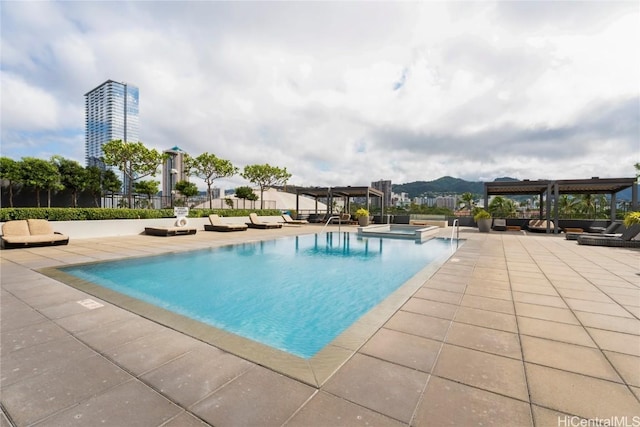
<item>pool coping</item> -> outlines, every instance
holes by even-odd
[[[226,331],[123,294],[69,274],[59,269],[71,266],[101,263],[105,261],[73,264],[62,266],[40,268],[38,272],[128,311],[255,363],[314,387],[319,388],[363,346],[423,285],[456,251],[452,250],[436,258],[401,285],[381,302],[366,313],[311,358],[305,359]]]

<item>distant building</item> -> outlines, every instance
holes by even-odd
[[[112,140],[122,140],[126,142],[139,142],[139,88],[128,84],[108,80],[85,94],[85,158],[86,166],[98,166],[104,169],[104,165],[100,159],[103,155],[102,146]]]
[[[458,196],[439,196],[435,198],[435,203],[437,207],[444,207],[450,209],[454,211],[458,208],[457,197]]]
[[[172,148],[164,151],[166,157],[163,163],[162,170],[162,194],[165,199],[166,206],[171,204],[171,196],[175,190],[176,183],[180,181],[187,181],[188,177],[185,171],[184,158],[186,153],[176,145]]]
[[[379,180],[379,181],[371,183],[371,187],[380,191],[384,192],[384,198],[383,196],[384,204],[385,208],[391,206],[392,206],[392,180]],[[371,199],[372,206],[379,207],[380,201],[378,197]]]

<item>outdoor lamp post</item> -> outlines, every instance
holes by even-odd
[[[175,188],[174,190],[175,182],[175,177],[178,173],[178,171],[174,168],[173,167],[170,171],[170,204],[172,209],[174,206],[174,200]]]

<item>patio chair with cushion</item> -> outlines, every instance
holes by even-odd
[[[249,227],[245,224],[236,224],[224,223],[219,215],[213,214],[209,216],[210,224],[205,224],[204,227],[205,231],[229,232],[236,231],[244,231]]]
[[[493,227],[492,225],[493,230],[498,231],[507,231],[506,219],[500,218],[495,218],[493,221]]]
[[[34,246],[65,245],[69,243],[69,237],[58,232],[54,232],[48,220],[44,219],[30,219],[26,220],[11,220],[3,224],[1,243],[3,248],[14,248]]]
[[[282,219],[283,217],[284,224],[297,225],[302,225],[310,223],[306,220],[296,220],[292,219],[290,215],[286,214],[282,214]]]
[[[256,213],[250,213],[249,218],[250,222],[246,223],[248,227],[252,228],[265,229],[273,229],[282,228],[282,224],[280,223],[266,222],[262,221]]]
[[[618,221],[614,221],[607,227],[601,232],[595,233],[590,233],[566,231],[570,229],[566,229],[565,236],[566,240],[577,240],[579,236],[584,235],[592,235],[609,236],[613,237],[617,236],[621,236],[621,233],[615,234],[617,229],[621,227],[622,223]]]
[[[622,231],[622,234],[618,235],[597,235],[585,234],[578,236],[577,240],[580,245],[602,246],[623,247],[635,247],[640,248],[640,240],[635,239],[640,233],[640,224],[635,224],[630,227],[627,227],[623,225],[616,231]]]
[[[549,228],[552,232],[555,228],[555,226],[553,222],[554,221],[540,220],[532,220],[528,222],[528,227],[527,227],[529,231],[540,232],[546,232],[547,230],[547,223],[549,224]]]

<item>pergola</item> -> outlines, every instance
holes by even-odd
[[[540,219],[544,216],[547,221],[547,233],[551,233],[549,221],[553,219],[555,224],[558,224],[558,202],[560,194],[608,194],[611,198],[611,221],[616,220],[616,194],[628,188],[632,188],[632,210],[638,210],[638,187],[636,178],[609,178],[601,179],[596,176],[589,179],[567,180],[537,180],[484,182],[484,198],[485,208],[487,208],[489,196],[494,195],[538,195],[540,199]],[[551,218],[551,204],[554,200],[553,218]],[[559,227],[554,227],[554,232],[559,233]],[[544,208],[546,203],[546,211]]]
[[[316,214],[317,212],[317,204],[318,198],[323,198],[327,200],[327,209],[330,210],[335,198],[344,198],[347,211],[350,203],[350,199],[354,197],[366,197],[367,203],[367,209],[370,210],[370,201],[372,196],[380,198],[381,208],[381,215],[384,215],[384,193],[381,191],[370,187],[362,186],[348,186],[344,187],[318,187],[298,188],[296,191],[296,209],[299,210],[299,195],[312,196],[316,202]]]

